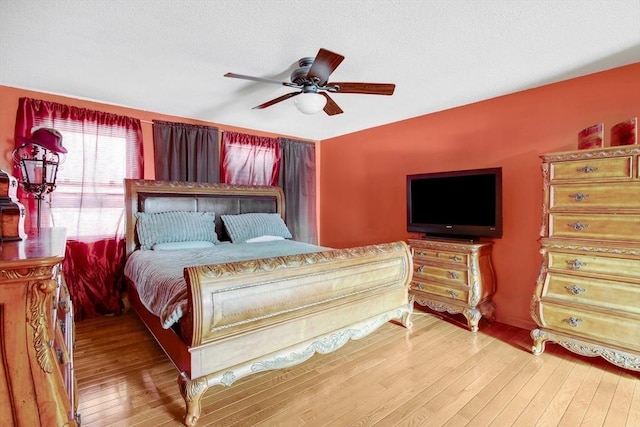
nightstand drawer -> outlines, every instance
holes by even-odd
[[[448,262],[462,265],[466,266],[468,263],[468,255],[466,254],[446,251],[444,251],[432,248],[414,248],[414,258],[418,260],[441,262]]]
[[[418,265],[414,264],[414,275],[419,278],[423,278],[426,280],[433,280],[445,283],[454,283],[461,286],[467,286],[468,280],[468,270],[460,270],[453,268],[447,268],[446,266],[426,265]]]
[[[584,275],[596,274],[605,276],[630,278],[640,280],[640,260],[623,258],[601,256],[597,255],[566,253],[550,251],[548,255],[549,270],[564,271],[565,273],[574,272],[579,272]]]
[[[589,159],[570,161],[556,162],[552,162],[550,168],[550,177],[551,181],[567,180],[590,180],[607,179],[611,178],[616,179],[632,178],[632,156],[625,157],[594,159]]]
[[[640,316],[634,315],[618,315],[613,312],[606,313],[576,306],[571,307],[544,302],[540,302],[540,319],[544,327],[604,343],[640,352]]]
[[[447,287],[447,286],[413,280],[411,283],[411,290],[418,295],[421,293],[429,294],[450,299],[457,300],[463,302],[467,302],[468,298],[468,292],[465,288],[451,287]]]
[[[593,209],[640,209],[640,181],[635,182],[603,183],[594,184],[570,185],[551,185],[550,206],[551,210],[558,209],[584,210]]]
[[[627,241],[640,241],[640,214],[601,215],[593,214],[584,215],[574,214],[555,214],[553,213],[549,215],[549,237],[561,237],[587,239],[597,239]]]
[[[590,305],[618,311],[640,314],[640,283],[627,283],[619,281],[602,280],[554,273],[549,273],[548,278],[548,282],[542,297],[568,301],[576,303]],[[639,302],[638,304],[629,304],[630,300]]]

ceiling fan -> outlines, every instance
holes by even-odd
[[[395,84],[379,83],[344,82],[328,82],[329,76],[340,64],[344,60],[344,56],[321,48],[315,58],[311,57],[302,58],[298,62],[299,67],[293,71],[290,78],[292,82],[283,82],[275,80],[238,74],[229,72],[223,76],[228,77],[281,85],[297,89],[297,91],[291,92],[254,107],[252,109],[263,109],[288,99],[295,97],[294,102],[300,111],[307,114],[313,114],[323,110],[329,116],[343,113],[343,111],[329,95],[329,93],[351,93],[377,95],[392,95],[395,89]]]

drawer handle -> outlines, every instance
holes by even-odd
[[[575,223],[568,224],[568,226],[573,228],[574,230],[579,232],[585,230],[590,225],[579,222],[575,222]]]
[[[571,326],[573,327],[577,327],[581,321],[582,323],[583,321],[583,320],[579,318],[571,317],[567,319],[562,320],[567,323]]]
[[[454,255],[452,258],[452,260],[458,262],[458,261],[462,261],[463,258],[457,255]]]
[[[575,270],[579,270],[581,268],[587,265],[587,263],[577,260],[579,259],[576,259],[572,260],[568,260],[567,263],[570,267],[571,268]]]
[[[414,283],[416,288],[420,290],[424,290],[424,287],[422,283]]]
[[[425,266],[423,265],[419,267],[418,267],[417,271],[420,273],[423,273],[425,268]]]
[[[575,169],[579,172],[589,173],[597,171],[599,169],[596,167],[592,167],[587,165],[587,166],[580,168]]]
[[[456,298],[458,297],[458,293],[452,290],[449,290],[448,293],[452,298]]]
[[[565,289],[570,293],[574,295],[577,295],[586,292],[586,289],[582,288],[581,287],[574,284],[575,285],[569,286],[565,286]]]
[[[583,201],[589,197],[589,194],[585,194],[580,192],[572,194],[571,194],[568,196],[574,199],[574,200],[578,202],[582,202]]]
[[[448,278],[451,279],[457,279],[459,278],[459,274],[457,272],[453,271],[448,271],[447,274]]]
[[[427,252],[422,251],[418,251],[418,255],[421,256],[426,256],[427,254]]]

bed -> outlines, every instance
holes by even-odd
[[[350,340],[364,337],[388,321],[397,321],[409,329],[413,303],[408,293],[412,270],[412,262],[408,246],[402,241],[344,249],[332,249],[309,245],[278,235],[279,226],[265,230],[239,221],[240,227],[230,227],[238,219],[255,217],[284,224],[285,204],[282,190],[277,187],[125,179],[127,277],[130,304],[178,370],[178,384],[186,405],[185,425],[194,426],[201,414],[200,399],[209,388],[216,385],[229,386],[240,378],[261,371],[285,368],[304,362],[316,353],[326,354],[338,350]],[[148,301],[149,289],[165,286],[174,290],[171,297],[157,296],[166,301],[160,310]],[[202,216],[214,227],[213,246],[201,242],[210,236],[207,229],[194,232],[192,224],[200,224]],[[174,218],[185,215],[188,222],[182,237],[181,221],[148,225],[149,218]],[[186,239],[187,243],[169,242],[160,250],[162,238],[175,241]],[[262,236],[245,239],[244,230]],[[170,269],[172,278],[162,278],[150,274],[168,274]],[[161,235],[169,229],[171,237]]]

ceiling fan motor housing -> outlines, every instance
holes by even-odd
[[[311,83],[307,78],[308,73],[315,59],[314,57],[305,57],[298,61],[299,68],[295,69],[291,74],[290,78],[293,83],[300,85],[305,85],[305,83]]]

